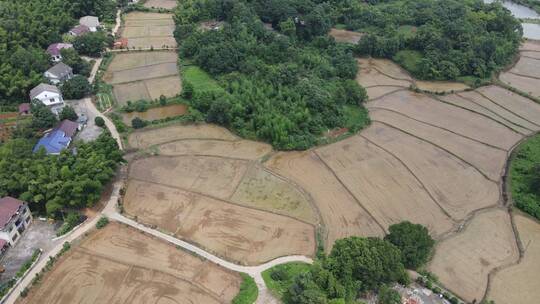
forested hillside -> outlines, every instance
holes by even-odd
[[[16,104],[27,101],[27,94],[30,89],[42,81],[42,73],[50,66],[49,57],[45,51],[48,45],[55,42],[61,42],[61,36],[77,23],[77,18],[86,15],[98,15],[101,20],[114,18],[116,4],[116,0],[11,0],[0,2],[0,104]]]
[[[350,47],[336,44],[327,34],[332,24],[327,4],[308,1],[304,3],[302,20],[289,18],[279,24],[280,34],[264,26],[261,20],[265,13],[265,1],[249,3],[244,1],[181,1],[176,14],[177,30],[182,60],[189,59],[217,78],[227,93],[213,93],[195,92],[193,106],[208,116],[206,120],[228,126],[244,137],[261,139],[269,142],[279,149],[304,149],[316,144],[324,131],[338,127],[360,128],[367,123],[367,115],[359,115],[355,126],[347,126],[347,118],[353,112],[362,112],[361,104],[366,98],[365,90],[354,81],[358,69]],[[218,20],[225,21],[223,28],[218,30],[201,30],[198,23],[205,20]],[[297,5],[292,1],[284,1],[282,9],[295,10]]]

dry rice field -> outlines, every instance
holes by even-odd
[[[528,304],[538,302],[538,293],[540,290],[540,281],[537,276],[540,272],[540,223],[523,215],[515,215],[514,219],[524,251],[524,253],[520,263],[501,270],[494,275],[488,294],[488,298],[493,300],[498,304]]]
[[[144,3],[144,7],[151,8],[160,8],[170,10],[175,8],[177,3],[176,2],[178,1],[174,0],[148,0]]]
[[[113,92],[117,101],[122,105],[126,104],[128,101],[147,100],[153,100],[157,99],[162,95],[169,97],[173,97],[180,93],[181,89],[181,82],[177,65],[177,54],[173,51],[154,51],[150,52],[142,52],[120,53],[116,54],[102,79],[113,86]]]
[[[493,209],[476,215],[472,221],[461,232],[438,244],[435,255],[429,266],[429,270],[435,273],[444,286],[454,292],[468,302],[475,300],[479,302],[483,297],[488,283],[488,273],[497,267],[510,264],[518,259],[519,253],[512,229],[508,212],[501,209]]]
[[[154,48],[173,48],[177,46],[175,38],[173,37],[174,27],[174,22],[172,18],[172,14],[141,12],[132,12],[124,15],[124,23],[121,29],[120,36],[128,39],[128,48],[141,48],[145,49],[153,47]],[[159,2],[164,0],[155,0]]]
[[[21,299],[19,303],[56,303],[61,304],[86,303],[217,303],[230,302],[238,292],[242,280],[239,275],[203,260],[129,227],[114,223],[111,223],[104,228],[94,232],[62,257],[50,272],[46,274],[42,282],[31,290],[27,297]]]
[[[330,36],[334,37],[337,42],[356,44],[360,41],[361,37],[365,34],[361,33],[352,31],[333,28],[332,28],[329,33]]]
[[[526,41],[521,48],[521,56],[517,63],[509,70],[500,74],[499,79],[508,85],[535,97],[540,97],[540,87],[538,84],[540,81],[540,42]]]

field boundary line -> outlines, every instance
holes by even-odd
[[[154,63],[150,64],[146,64],[138,66],[133,68],[117,69],[108,69],[108,71],[115,72],[129,71],[131,70],[158,65],[163,64],[173,64],[173,62],[176,66],[177,62],[178,61],[166,61],[164,62]],[[165,51],[154,51],[157,52],[167,52]],[[147,61],[146,59],[145,62]]]
[[[372,99],[368,99],[369,100],[365,103],[365,107],[368,108],[368,104],[375,101],[383,98],[397,92],[404,91],[408,91],[409,89],[404,87],[394,86],[388,86],[389,87],[396,87],[397,89],[383,94],[383,95],[377,97]],[[372,86],[368,88],[379,87],[387,87],[387,86],[381,85],[375,85],[377,86]],[[368,97],[369,98],[369,94]]]
[[[538,80],[540,80],[540,77],[528,75],[523,74],[519,73],[513,72],[510,70],[508,71],[507,72],[507,73],[522,77]]]
[[[534,132],[534,130],[512,121],[509,119],[478,103],[471,98],[464,96],[460,95],[460,93],[456,93],[456,95],[482,108],[512,125],[514,125],[527,130],[531,132]],[[497,106],[501,108],[505,111],[513,115],[530,123],[530,121],[528,121],[519,116],[505,108],[494,102],[488,98],[476,91],[473,91],[483,97]],[[524,135],[527,135],[522,132],[515,130],[515,131],[520,133]]]
[[[379,72],[387,76],[396,80],[405,80],[411,82],[411,84],[415,84],[416,79],[406,70],[403,67],[392,60],[389,60],[393,63],[395,63],[399,70],[410,78],[411,79],[402,79],[391,77],[393,76],[386,75],[386,73],[382,72],[375,66],[370,62],[372,62],[374,58],[370,56],[369,58],[368,56],[368,62],[370,63],[371,67],[375,69]]]
[[[475,90],[475,92],[497,105],[509,112],[522,119],[530,123],[539,127],[540,127],[540,124],[532,121],[516,113],[502,105],[486,95],[482,92],[477,90]],[[506,89],[496,85],[493,86],[495,86],[511,93],[520,96],[524,98],[526,97],[524,97],[518,94],[512,92]],[[535,102],[527,98],[526,99],[532,102],[532,104],[536,104]],[[536,132],[538,130],[531,130],[532,132]]]
[[[451,130],[428,122],[423,121],[402,113],[392,109],[379,106],[368,106],[368,109],[380,109],[389,111],[408,118],[427,125],[444,130],[459,136],[466,138],[493,148],[499,150],[503,151],[508,152],[508,150],[503,148],[492,145],[488,143],[484,142],[481,141],[460,133]]]
[[[384,233],[387,233],[387,229],[381,224],[377,218],[373,216],[373,215],[360,201],[352,192],[343,182],[335,172],[319,154],[315,148],[313,151],[314,154],[328,171],[334,176],[338,182],[348,193],[354,200],[373,220],[381,229]]]
[[[181,77],[180,76],[179,74],[170,74],[172,75],[167,75],[144,79],[127,81],[121,82],[112,83],[108,83],[113,86],[115,85],[132,84],[130,83],[143,82],[153,80],[155,80],[172,77],[177,76]]]
[[[174,186],[169,185],[157,182],[145,180],[140,178],[130,177],[128,181],[132,180],[140,182],[152,184],[173,189],[175,189],[194,194],[211,199],[220,201],[227,204],[245,208],[257,211],[263,212],[270,213],[274,215],[285,217],[293,220],[298,221],[316,228],[317,224],[310,223],[304,220],[296,218],[292,216],[278,213],[274,211],[259,208],[245,205],[226,199],[221,198],[194,190],[190,190],[182,187]]]
[[[424,183],[410,168],[405,162],[396,155],[387,149],[378,144],[377,144],[370,139],[363,135],[359,134],[357,136],[361,137],[367,141],[380,149],[388,154],[394,158],[405,167],[408,172],[414,177],[431,199],[441,210],[448,218],[454,222],[454,225],[457,221],[457,219],[456,219],[452,216],[450,214],[446,209],[442,207],[438,201],[436,200],[432,194],[427,188]]]
[[[432,98],[437,101],[444,104],[457,108],[473,113],[473,114],[481,116],[494,122],[508,129],[509,130],[522,136],[526,135],[526,134],[516,130],[500,121],[498,121],[488,115],[466,107],[462,106],[443,100],[437,96],[433,95],[431,95]],[[511,122],[509,123],[517,126],[520,126]],[[465,100],[469,101],[471,101],[465,98],[464,98]],[[487,110],[492,113],[494,113],[488,109]],[[501,117],[504,120],[508,121],[508,120]],[[461,96],[456,93],[456,95],[461,97]],[[499,117],[501,116],[497,115],[495,115]],[[477,103],[472,102],[475,104]]]
[[[372,119],[373,122],[377,122],[381,124],[385,125],[393,129],[397,130],[417,139],[432,145],[433,146],[446,152],[474,169],[486,179],[489,181],[494,183],[498,185],[499,182],[487,176],[487,174],[466,160],[445,148],[441,146],[419,136],[404,130],[398,127],[393,125],[390,123],[375,119]]]

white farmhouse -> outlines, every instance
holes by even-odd
[[[12,246],[17,242],[22,234],[31,223],[32,219],[31,211],[30,213],[27,203],[8,196],[6,197],[0,198],[0,246],[3,248],[6,243]]]
[[[73,76],[73,72],[72,68],[62,62],[61,62],[48,69],[45,73],[44,71],[44,76],[53,84],[57,84],[64,81],[71,79]]]
[[[98,28],[100,25],[98,17],[92,16],[83,16],[85,17],[81,17],[79,21],[79,24],[85,26],[92,32],[96,32]]]
[[[30,90],[30,100],[32,101],[37,100],[44,104],[45,106],[49,107],[54,114],[58,115],[61,111],[65,104],[62,95],[60,91],[56,86],[42,83]]]

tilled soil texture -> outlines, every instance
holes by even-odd
[[[238,292],[242,279],[238,274],[224,269],[212,263],[204,261],[184,251],[180,250],[131,228],[115,223],[111,223],[104,228],[94,232],[79,245],[72,249],[61,258],[50,272],[46,274],[41,283],[33,288],[27,297],[21,298],[20,303],[56,303],[60,304],[83,303],[217,303],[230,302]]]

